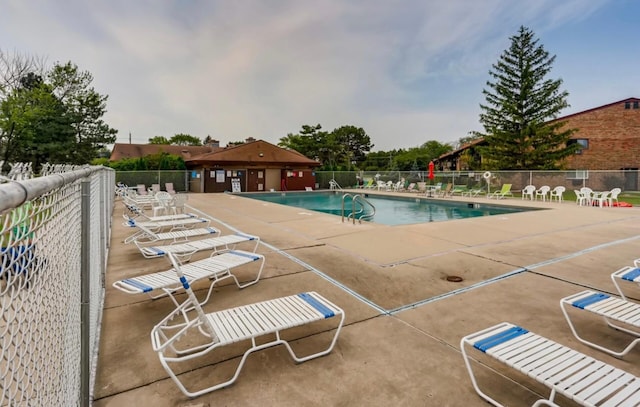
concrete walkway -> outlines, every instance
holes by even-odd
[[[232,282],[219,285],[204,310],[211,311],[306,291],[317,291],[344,309],[347,320],[332,354],[296,366],[281,346],[251,354],[235,385],[194,399],[186,398],[168,377],[151,348],[150,329],[173,308],[170,299],[151,300],[143,295],[127,295],[110,287],[114,280],[170,268],[167,259],[144,259],[134,246],[121,243],[133,231],[122,225],[122,203],[116,203],[106,283],[106,298],[96,384],[94,391],[94,406],[424,406],[487,406],[472,388],[458,346],[462,336],[506,320],[640,376],[640,348],[619,360],[580,344],[572,335],[559,308],[559,299],[588,287],[614,294],[610,273],[640,257],[640,208],[597,208],[576,206],[574,202],[546,203],[506,199],[499,204],[543,207],[547,210],[434,223],[399,226],[342,223],[338,217],[226,194],[191,194],[187,205],[217,220],[211,224],[227,232],[237,230],[262,237],[258,251],[267,257],[261,281],[240,291]],[[548,390],[534,381],[479,355],[482,365],[476,364],[481,386],[508,406],[528,406]],[[195,387],[208,384],[217,377],[226,378],[238,363],[239,349],[207,356],[182,376]],[[613,346],[622,345],[628,336],[606,328],[600,320],[577,317],[578,326],[591,338]],[[312,350],[332,333],[295,330],[297,348]],[[495,203],[485,198],[454,198],[471,202]],[[202,294],[208,284],[195,285]],[[573,405],[560,397],[561,405]]]

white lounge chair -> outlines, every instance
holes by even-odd
[[[640,304],[635,303],[606,294],[590,290],[586,290],[579,293],[563,298],[560,302],[561,308],[572,332],[577,339],[583,343],[616,357],[623,357],[636,345],[640,342]],[[571,320],[569,308],[585,310],[599,316],[603,317],[608,326],[615,329],[629,334],[635,337],[623,350],[617,351],[584,339],[577,332]],[[620,323],[626,324],[622,327]]]
[[[212,250],[214,251],[235,249],[238,244],[246,242],[255,242],[252,252],[256,251],[260,241],[259,237],[240,233],[195,240],[191,240],[181,243],[163,244],[165,245],[155,243],[147,244],[141,243],[135,240],[134,243],[145,258],[153,258],[162,257],[169,253],[179,257],[183,260],[189,259],[194,254],[199,251]]]
[[[210,285],[207,293],[201,304],[207,302],[213,290],[214,285],[219,281],[229,278],[233,279],[239,288],[244,288],[258,282],[264,266],[265,259],[263,255],[240,250],[232,250],[213,254],[207,258],[180,266],[187,283],[192,284],[196,281],[210,279]],[[177,307],[179,304],[173,294],[183,289],[183,283],[176,275],[175,266],[180,262],[171,254],[167,254],[175,268],[164,271],[140,275],[116,281],[111,285],[116,289],[129,294],[147,294],[153,299],[169,296]],[[256,261],[260,264],[255,278],[241,284],[231,270]]]
[[[136,241],[140,243],[145,242],[152,242],[169,240],[178,241],[185,241],[192,237],[207,235],[221,232],[218,229],[208,226],[209,220],[202,218],[184,218],[164,221],[150,222],[138,222],[130,219],[126,224],[130,226],[138,229],[136,232],[124,239],[124,243],[127,244]],[[193,227],[187,227],[187,225],[195,225],[203,225],[199,228]],[[164,228],[170,228],[170,230],[163,232]]]
[[[170,254],[176,273],[181,280],[185,280],[184,287],[187,293],[187,300],[178,307],[152,329],[151,338],[153,350],[157,353],[163,367],[182,392],[189,397],[195,397],[230,385],[236,381],[247,358],[253,352],[281,344],[285,346],[294,360],[299,363],[328,354],[334,348],[345,318],[344,311],[314,291],[270,300],[205,314],[194,295],[190,285],[183,276],[184,267],[180,266]],[[188,389],[179,376],[182,366],[177,366],[178,373],[174,372],[173,365],[184,364],[193,368],[193,361],[225,346],[240,343],[247,343],[246,348],[233,375],[229,378],[222,379],[210,386],[195,390]],[[328,347],[316,353],[300,357],[293,350],[288,341],[281,336],[281,332],[296,327],[335,318],[340,320]],[[204,363],[211,364],[210,356]],[[212,375],[207,375],[207,379],[213,380]],[[223,355],[228,359],[230,355]]]
[[[611,278],[613,283],[622,299],[627,300],[625,293],[625,291],[619,283],[624,282],[630,283],[634,283],[636,286],[640,285],[640,259],[634,260],[634,266],[625,266],[616,271],[611,274]]]
[[[474,375],[466,348],[473,347],[545,385],[551,390],[548,398],[538,400],[534,405],[560,406],[554,401],[556,394],[560,394],[583,406],[637,406],[640,399],[640,378],[560,344],[515,325],[504,322],[461,338],[460,345],[464,361],[474,388],[483,399],[496,406],[504,406],[480,389]]]

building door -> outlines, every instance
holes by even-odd
[[[247,191],[252,192],[261,191],[265,190],[265,169],[247,169]]]

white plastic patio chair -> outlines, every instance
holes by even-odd
[[[194,294],[190,284],[183,274],[184,267],[181,267],[173,256],[169,255],[174,267],[175,273],[182,282],[188,298],[152,329],[151,336],[152,347],[157,354],[163,367],[182,392],[189,397],[196,397],[230,385],[236,381],[247,358],[252,352],[283,344],[294,360],[299,363],[329,354],[334,347],[344,322],[345,316],[344,311],[316,292],[308,292],[269,300],[205,314]],[[210,353],[228,345],[247,344],[233,376],[216,380],[214,375],[207,374],[206,379],[214,381],[213,385],[195,390],[188,389],[181,374],[185,365],[193,369],[195,360],[206,356],[203,364],[212,365]],[[314,323],[321,324],[317,329],[328,329],[327,325],[320,322],[335,318],[339,321],[328,347],[315,353],[304,356],[298,356],[280,332],[293,328]],[[234,355],[222,354],[223,360],[230,360]]]
[[[588,187],[583,187],[579,190],[583,195],[587,206],[592,206],[593,202],[593,194],[594,194],[592,189]]]
[[[532,200],[534,200],[534,194],[536,190],[536,187],[533,185],[528,185],[524,187],[522,191],[522,198],[523,200],[526,198]]]
[[[550,201],[552,201],[556,200],[560,203],[563,202],[563,195],[566,189],[564,186],[556,186],[556,187],[552,189],[549,193]]]
[[[610,191],[602,191],[593,198],[593,202],[597,204],[597,206],[601,207],[605,207],[606,206],[611,207],[612,203],[610,197]]]
[[[549,192],[551,188],[548,186],[546,184],[535,191],[534,200],[537,200],[539,196],[540,197],[542,201],[546,201],[547,197],[547,195]]]
[[[588,199],[583,192],[582,192],[578,190],[574,190],[574,192],[576,196],[576,204],[580,206],[588,206]]]
[[[613,206],[613,201],[615,201],[615,205],[619,205],[618,197],[621,192],[622,192],[621,188],[613,188],[610,192],[610,201]]]
[[[172,205],[173,198],[171,194],[165,191],[161,191],[154,194],[155,201],[152,208],[153,212],[153,216],[163,215],[167,215],[173,212],[171,208],[171,203]]]
[[[188,195],[185,193],[179,193],[181,194],[177,194],[173,195],[173,201],[171,205],[174,214],[178,214],[185,213],[185,207],[186,203],[188,200]]]

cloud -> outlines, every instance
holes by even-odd
[[[322,124],[326,130],[349,124],[365,128],[378,149],[413,147],[429,140],[454,141],[477,128],[478,104],[488,71],[520,25],[534,24],[546,30],[587,17],[606,4],[601,0],[515,2],[507,0],[467,1],[351,1],[327,0],[317,4],[290,0],[226,2],[204,1],[108,1],[86,2],[71,0],[61,2],[9,1],[0,6],[0,37],[24,52],[48,56],[54,61],[71,61],[94,75],[96,90],[109,96],[107,122],[120,131],[119,141],[126,142],[130,130],[135,142],[144,142],[152,136],[186,133],[203,138],[209,134],[223,143],[254,137],[275,143],[288,133],[298,132],[303,124]]]

